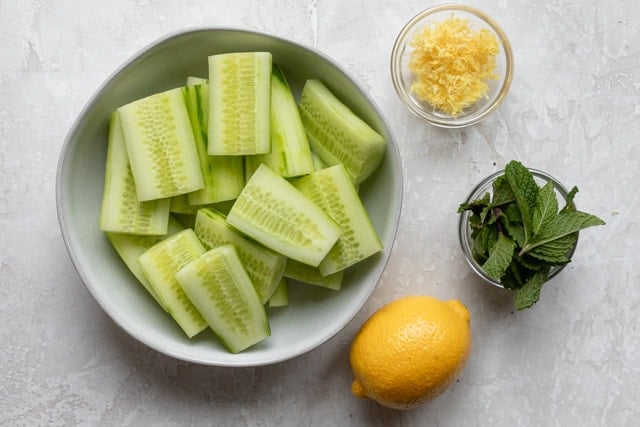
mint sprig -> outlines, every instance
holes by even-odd
[[[532,173],[518,161],[511,161],[506,165],[504,175],[497,178],[492,185],[492,194],[487,193],[481,198],[459,206],[458,212],[472,211],[469,221],[472,231],[472,255],[489,277],[499,281],[506,288],[515,290],[514,305],[519,311],[533,306],[539,299],[541,288],[548,279],[551,268],[571,262],[569,255],[577,243],[578,232],[584,228],[605,224],[601,219],[593,215],[576,210],[573,201],[578,189],[574,186],[567,196],[565,206],[560,210],[553,182],[547,182],[542,188],[537,184]]]

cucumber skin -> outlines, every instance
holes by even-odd
[[[188,86],[182,89],[193,132],[205,188],[187,194],[189,205],[200,205],[211,204],[235,199],[243,188],[245,181],[243,159],[239,156],[209,156],[208,151],[209,88],[209,84],[203,83],[189,85],[189,82],[196,82],[203,79],[189,78]]]
[[[213,55],[208,57],[209,71],[209,118],[208,125],[209,135],[208,154],[214,156],[226,155],[233,156],[264,154],[270,152],[271,147],[270,138],[270,85],[272,61],[271,52],[235,52]],[[251,57],[257,64],[258,71],[253,83],[247,85],[237,81],[237,74],[230,75],[223,70],[226,59],[237,62]],[[228,125],[225,111],[233,107],[239,95],[238,91],[247,86],[254,89],[252,110],[242,112],[236,116],[240,122]],[[223,78],[231,80],[232,84],[237,84],[237,89],[232,89],[231,99],[225,98],[226,92],[222,82]],[[249,130],[240,134],[238,129],[245,127]]]
[[[314,167],[311,152],[306,134],[295,99],[282,70],[276,63],[272,65],[271,88],[270,131],[271,141],[271,153],[254,156],[247,156],[245,160],[246,180],[250,177],[262,162],[283,177],[288,178],[305,175],[313,171]]]
[[[110,117],[104,188],[99,221],[99,226],[102,231],[116,233],[127,233],[141,235],[163,235],[167,233],[169,214],[169,201],[163,199],[144,202],[138,202],[135,183],[129,163],[123,132],[121,127],[119,115],[115,111]]]
[[[233,245],[224,245],[208,251],[182,268],[176,275],[177,281],[223,344],[231,353],[238,353],[254,345],[271,334],[266,312],[241,262]]]
[[[284,276],[279,283],[270,299],[267,301],[266,306],[268,308],[276,308],[285,307],[289,305],[289,301],[288,284],[287,280]]]
[[[333,94],[320,80],[310,79],[305,82],[301,95],[299,106],[301,117],[307,133],[309,143],[313,151],[326,163],[331,166],[342,163],[355,185],[362,183],[377,169],[383,158],[386,144],[382,136],[356,115]]]
[[[246,235],[267,247],[289,258],[317,267],[341,234],[341,230],[329,216],[292,185],[262,163],[248,182],[227,216],[227,222]],[[265,229],[270,226],[278,230],[276,234]]]
[[[306,195],[326,212],[341,228],[343,232],[336,243],[319,265],[319,271],[324,276],[330,275],[347,268],[381,251],[383,248],[376,231],[364,206],[343,165],[339,164],[313,173],[294,181],[293,185]]]
[[[153,246],[139,256],[138,261],[146,278],[150,283],[169,313],[182,329],[190,339],[208,327],[205,320],[184,292],[175,278],[175,274],[188,263],[197,258],[206,251],[192,229],[184,229]]]
[[[330,275],[324,276],[322,275],[317,267],[313,267],[290,259],[287,263],[284,274],[285,277],[299,282],[322,287],[337,291],[341,288],[344,275],[344,270]]]
[[[227,244],[233,244],[263,304],[267,302],[277,287],[283,276],[287,258],[267,248],[254,241],[249,240],[246,236],[226,222],[226,215],[214,209],[209,208],[199,210],[196,216],[194,231],[206,248],[210,249]]]

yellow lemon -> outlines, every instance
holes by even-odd
[[[355,396],[372,399],[385,406],[400,409],[409,409],[436,397],[446,390],[461,372],[467,360],[471,347],[470,315],[466,307],[458,300],[443,301],[427,296],[408,296],[396,300],[386,305],[373,314],[362,326],[354,339],[350,354],[350,361],[354,376],[352,391]]]

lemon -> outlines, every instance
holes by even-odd
[[[353,341],[350,356],[350,361],[354,377],[352,391],[355,396],[372,399],[385,406],[400,409],[412,408],[436,397],[445,391],[462,371],[471,349],[470,315],[466,307],[458,300],[443,301],[427,296],[408,296],[396,300],[386,305],[373,314],[362,326]]]

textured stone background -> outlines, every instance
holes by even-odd
[[[640,236],[638,187],[640,179],[640,4],[636,0],[520,2],[468,1],[496,18],[510,37],[517,67],[510,95],[496,114],[477,126],[455,131],[434,129],[407,113],[394,93],[389,75],[389,56],[395,36],[410,17],[433,2],[368,0],[156,1],[0,0],[0,233],[0,424],[98,425],[404,425],[523,425],[635,425],[640,411],[637,395],[639,382]],[[274,366],[244,369],[202,367],[173,360],[136,342],[114,324],[92,299],[69,262],[58,227],[55,203],[55,173],[60,147],[73,121],[95,89],[125,60],[149,43],[171,31],[201,25],[237,27],[265,31],[317,48],[340,63],[373,97],[390,122],[399,143],[404,166],[405,189],[403,211],[395,247],[386,272],[366,306],[348,327],[321,347],[301,357]],[[567,184],[580,186],[577,202],[582,210],[599,214],[608,225],[583,232],[573,263],[543,289],[541,302],[531,311],[512,313],[510,295],[482,284],[465,264],[457,242],[455,209],[474,184],[513,158],[549,172]],[[350,396],[349,344],[360,324],[377,308],[396,297],[414,293],[461,299],[471,309],[474,346],[467,368],[457,383],[437,400],[411,412],[394,412]]]

